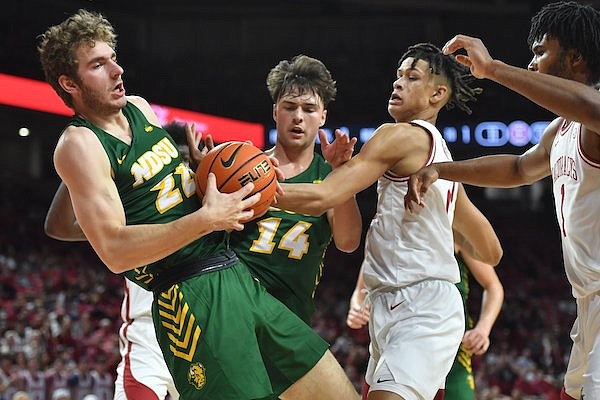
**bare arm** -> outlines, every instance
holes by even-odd
[[[228,195],[219,193],[216,189],[214,176],[209,178],[209,189],[203,200],[203,207],[197,211],[174,221],[164,224],[126,225],[124,210],[111,174],[110,163],[99,141],[91,131],[85,128],[72,126],[65,131],[58,142],[54,155],[55,168],[69,190],[75,215],[84,233],[99,256],[111,271],[118,273],[143,265],[149,264],[165,257],[196,239],[213,231],[231,229],[243,229],[240,220],[251,218],[253,211],[244,211],[257,201],[260,196],[255,196],[242,200],[252,189],[252,184]],[[84,159],[84,167],[79,167]]]
[[[56,192],[49,209],[45,220],[44,227],[45,233],[49,236],[55,239],[67,241],[83,241],[87,240],[76,219],[67,187],[61,182]]]
[[[494,266],[498,264],[503,254],[499,239],[487,218],[481,213],[469,199],[461,184],[459,187],[453,224],[453,228],[455,233],[455,240],[463,250],[463,253],[467,253],[473,258]]]
[[[484,187],[493,187],[504,188],[520,186],[534,182],[550,175],[550,151],[554,138],[562,119],[558,118],[549,124],[546,128],[540,142],[521,155],[492,155],[466,160],[431,164],[411,176],[408,185],[408,192],[405,198],[405,207],[412,212],[416,205],[422,205],[422,196],[438,178]]]
[[[597,134],[600,130],[600,93],[594,88],[575,81],[508,65],[498,60],[493,59],[480,39],[458,34],[444,45],[444,53],[449,54],[461,49],[466,50],[467,55],[457,55],[456,60],[471,68],[472,75],[478,78],[486,78],[494,81],[520,94],[557,115],[570,120],[578,121]]]
[[[355,251],[360,244],[362,229],[362,220],[358,205],[355,196],[353,196],[341,204],[327,211],[329,224],[331,228],[333,238],[336,248],[342,251],[349,253]],[[347,162],[352,156],[357,138],[350,139],[348,135],[344,135],[339,129],[336,129],[334,141],[330,144],[324,130],[319,130],[319,136],[321,144],[322,154],[329,164],[335,169]]]
[[[365,303],[366,294],[363,290],[364,288],[363,271],[362,265],[357,278],[356,285],[350,300],[349,309],[346,322],[348,326],[353,329],[359,329],[368,324],[370,316],[370,308]]]
[[[314,215],[320,215],[330,208],[337,207],[372,184],[389,169],[393,170],[400,175],[412,173],[418,170],[424,163],[428,155],[431,140],[428,134],[420,128],[411,126],[407,124],[385,124],[378,128],[376,132],[363,147],[360,152],[338,168],[332,171],[321,184],[281,184],[284,194],[277,195],[278,207],[284,209]]]
[[[483,289],[483,293],[480,314],[477,322],[473,329],[466,331],[463,340],[463,344],[468,351],[477,355],[485,353],[489,347],[490,343],[489,336],[492,328],[501,310],[504,297],[504,290],[493,266],[477,260],[462,252],[460,252],[471,273]]]

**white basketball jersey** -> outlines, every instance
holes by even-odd
[[[600,163],[592,160],[584,154],[580,145],[581,124],[577,122],[564,121],[556,135],[552,147],[550,157],[556,213],[561,235],[564,261],[567,277],[573,288],[573,295],[577,298],[584,297],[600,289]]]
[[[413,214],[404,211],[404,197],[407,192],[409,176],[397,176],[388,170],[378,181],[377,189],[378,195],[377,213],[371,223],[366,237],[365,256],[363,263],[363,276],[367,290],[381,289],[387,287],[403,287],[415,282],[431,279],[440,279],[455,283],[459,281],[459,270],[454,256],[452,224],[458,187],[456,183],[440,179],[435,182],[424,196],[425,208],[417,207],[417,211]],[[436,162],[451,161],[452,159],[444,140],[435,126],[425,121],[415,120],[410,123],[422,127],[432,136],[432,146],[426,165]]]
[[[130,322],[136,318],[145,317],[152,318],[151,310],[153,299],[153,293],[144,289],[127,279],[125,279],[125,283],[124,296],[121,308],[121,317],[124,322]]]

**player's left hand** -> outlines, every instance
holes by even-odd
[[[476,327],[466,331],[463,337],[462,343],[466,350],[472,354],[476,355],[480,355],[485,353],[488,349],[490,344],[489,336],[481,329]]]
[[[334,169],[345,163],[351,158],[354,151],[354,147],[357,141],[356,137],[351,138],[338,129],[335,130],[335,139],[330,143],[324,130],[320,129],[318,132],[321,145],[321,151],[325,159],[332,167]]]
[[[204,135],[196,129],[195,123],[191,124],[186,123],[185,126],[186,137],[190,154],[190,167],[194,172],[202,160],[210,150],[214,149],[214,142],[212,137],[210,134]]]

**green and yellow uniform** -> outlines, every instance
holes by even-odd
[[[464,347],[461,343],[456,357],[452,367],[446,379],[444,400],[472,400],[475,398],[474,391],[475,385],[472,368],[471,355]],[[474,325],[473,321],[468,312],[467,305],[470,290],[469,281],[469,271],[462,256],[458,253],[454,253],[458,262],[460,273],[460,282],[456,284],[461,294],[464,306],[465,322],[465,326],[467,330],[472,329]]]
[[[271,207],[267,213],[258,219],[246,224],[243,231],[232,233],[230,242],[237,255],[247,264],[254,276],[258,278],[271,294],[280,300],[309,325],[314,309],[314,294],[323,272],[323,257],[332,237],[332,233],[326,213],[317,217],[290,212]],[[284,183],[319,183],[331,172],[331,168],[320,155],[315,153],[313,160],[306,170],[294,177],[285,180]]]
[[[182,400],[191,399],[256,399],[269,398],[278,393],[272,389],[270,375],[283,376],[294,382],[311,369],[322,345],[322,340],[304,323],[271,295],[253,278],[248,269],[228,248],[228,235],[223,232],[215,232],[200,238],[165,258],[154,263],[127,271],[124,276],[145,288],[154,290],[153,317],[159,343]],[[122,109],[132,131],[131,146],[77,116],[71,120],[70,125],[87,127],[94,132],[102,144],[110,161],[114,180],[124,207],[127,225],[167,223],[197,210],[201,205],[196,195],[193,174],[184,164],[171,137],[165,130],[148,122],[142,112],[130,102]]]
[[[240,259],[246,263],[255,277],[263,284],[266,289],[309,325],[314,311],[314,294],[323,272],[323,260],[325,252],[333,237],[326,213],[317,217],[290,212],[271,207],[265,215],[251,222],[246,223],[243,231],[231,233],[230,244]],[[331,172],[331,168],[320,155],[315,153],[313,160],[306,170],[294,177],[285,180],[285,183],[319,183]],[[286,388],[292,383],[286,380],[272,379],[275,388]],[[323,342],[317,352],[318,356],[314,363],[324,354],[328,347],[327,343]]]

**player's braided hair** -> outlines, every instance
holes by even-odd
[[[531,26],[527,41],[530,49],[534,42],[542,39],[544,35],[557,40],[563,50],[574,49],[586,60],[589,72],[588,79],[588,84],[597,84],[600,80],[600,12],[591,6],[578,3],[574,1],[562,1],[545,5],[531,20]]]
[[[79,82],[77,71],[78,66],[75,51],[82,45],[94,46],[96,41],[106,42],[111,48],[116,49],[116,35],[112,26],[101,14],[81,9],[58,25],[52,26],[44,33],[38,37],[39,41],[38,50],[45,75],[47,81],[69,108],[73,106],[70,94],[63,90],[57,80],[61,75],[65,75]]]
[[[337,92],[336,83],[332,78],[330,72],[320,60],[304,55],[297,55],[291,61],[285,60],[279,62],[269,73],[266,81],[268,90],[272,98],[275,103],[284,95],[297,91],[298,96],[307,93],[313,93],[318,95],[323,102],[325,109],[330,102],[334,100]]]
[[[478,87],[473,88],[469,86],[475,79],[467,68],[455,60],[453,56],[444,55],[440,49],[431,43],[421,43],[412,46],[401,56],[398,66],[408,57],[413,57],[413,67],[418,60],[423,60],[429,63],[430,70],[432,74],[444,76],[449,82],[451,86],[450,97],[445,106],[448,110],[456,106],[456,107],[470,115],[472,110],[467,106],[467,102],[472,101],[476,101],[476,96],[484,90]]]

